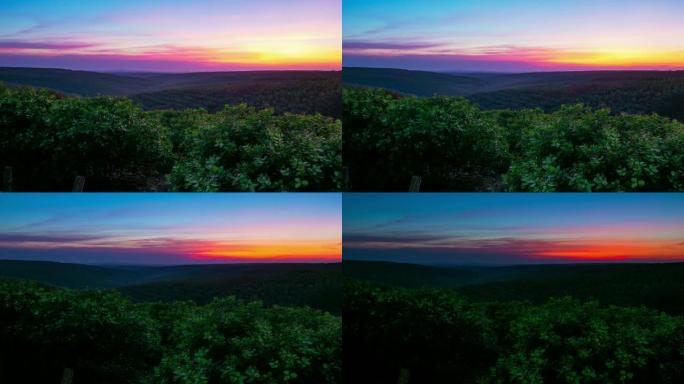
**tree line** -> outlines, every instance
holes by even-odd
[[[343,90],[344,161],[349,170],[352,190],[406,190],[413,175],[422,176],[424,190],[439,191],[684,191],[684,124],[655,114],[647,115],[612,114],[608,109],[595,110],[580,104],[563,106],[554,112],[547,113],[540,109],[484,111],[463,97],[441,97],[423,98],[407,97],[380,89],[348,88]]]
[[[272,109],[258,109],[244,104],[225,107],[214,114],[202,109],[189,109],[181,111],[144,111],[126,97],[102,97],[88,98],[66,97],[46,90],[27,88],[11,88],[0,85],[0,165],[13,168],[13,191],[69,191],[76,176],[86,176],[86,191],[139,191],[162,190],[187,191],[323,191],[340,190],[342,181],[341,162],[341,121],[319,115],[276,114]]]
[[[464,383],[681,383],[684,379],[684,317],[670,315],[642,307],[603,306],[593,301],[582,301],[571,297],[553,298],[542,304],[514,301],[472,303],[455,291],[446,289],[402,289],[351,281],[345,288],[343,311],[343,354],[345,382],[408,383],[430,382],[435,383],[457,382]]]
[[[134,304],[113,290],[78,290],[51,288],[30,281],[0,281],[0,382],[58,382],[67,368],[73,373],[73,383],[335,383],[340,381],[341,318],[328,313],[305,307],[264,306],[259,302],[247,302],[231,297],[218,298],[203,306],[188,302]]]

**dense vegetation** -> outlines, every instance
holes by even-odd
[[[398,287],[418,289],[425,288],[452,289],[473,302],[508,301],[522,300],[535,304],[542,304],[554,297],[570,296],[585,301],[597,301],[603,305],[613,305],[631,307],[643,306],[675,315],[684,315],[684,263],[656,263],[541,265],[503,266],[498,267],[486,266],[427,266],[412,264],[344,260],[344,277]]]
[[[49,89],[70,95],[87,97],[100,96],[128,96],[146,110],[203,108],[213,113],[222,110],[225,104],[234,105],[244,103],[260,109],[273,108],[276,113],[299,113],[312,114],[319,113],[325,116],[337,118],[341,117],[340,91],[341,75],[340,71],[253,71],[174,73],[110,73],[44,68],[22,68],[0,67],[0,82],[18,86],[30,86]]]
[[[73,370],[75,383],[337,383],[341,374],[340,350],[341,322],[339,317],[306,307],[267,307],[258,302],[246,302],[230,297],[216,299],[203,307],[190,302],[133,304],[118,293],[107,290],[77,290],[49,288],[35,283],[16,281],[0,281],[0,382],[58,382],[66,368]]]
[[[69,191],[76,175],[86,176],[86,191],[176,190],[181,191],[332,191],[341,189],[341,122],[319,115],[277,115],[270,109],[260,110],[245,105],[227,106],[213,115],[202,109],[178,111],[144,111],[129,99],[122,97],[106,97],[84,98],[64,97],[45,90],[11,88],[0,86],[0,165],[13,167],[13,189],[17,191]]]
[[[344,158],[349,170],[352,190],[406,190],[413,174],[423,177],[423,190],[439,191],[450,190],[473,191],[493,190],[516,191],[684,191],[684,124],[656,115],[613,115],[606,109],[595,110],[581,105],[564,106],[552,113],[546,113],[540,109],[484,111],[462,97],[438,97],[426,98],[404,97],[384,90],[352,88],[343,90]]]
[[[239,84],[204,86],[198,86],[141,93],[131,96],[134,101],[141,104],[146,110],[165,109],[171,109],[204,108],[211,112],[219,111],[227,104],[231,105],[244,103],[259,108],[273,108],[276,114],[284,113],[311,114],[319,113],[323,115],[337,118],[341,117],[340,82],[339,78],[327,78],[323,77],[311,79],[250,82],[246,84]]]
[[[306,306],[340,315],[342,299],[341,263],[312,264],[306,263],[211,264],[167,266],[100,266],[36,261],[0,260],[0,278],[22,279],[33,280],[50,286],[81,289],[91,289],[114,288],[134,302],[167,302],[191,300],[199,304],[207,304],[215,297],[233,296],[244,301],[261,301],[266,305],[295,306]]]
[[[515,301],[473,303],[451,290],[413,289],[390,288],[362,283],[351,283],[345,288],[343,338],[344,382],[407,383],[420,382],[443,383],[457,381],[463,383],[677,383],[684,381],[684,318],[658,312],[647,308],[604,306],[567,297],[554,299],[538,305]]]
[[[418,96],[464,96],[483,109],[512,109],[541,108],[547,112],[555,111],[563,105],[580,103],[595,108],[610,108],[614,113],[647,114],[655,113],[684,122],[684,71],[586,71],[519,73],[442,73],[382,68],[345,68],[343,75],[344,84],[383,88]]]

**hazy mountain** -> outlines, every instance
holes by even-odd
[[[497,267],[441,267],[399,263],[356,261],[344,261],[344,277],[406,288],[443,288],[454,289],[476,301],[503,301],[526,300],[536,303],[541,303],[552,297],[572,296],[584,299],[595,299],[602,303],[629,306],[645,306],[673,313],[684,313],[684,278],[684,263],[640,264],[588,264],[532,265]]]
[[[307,305],[336,313],[340,312],[341,294],[341,267],[340,263],[324,264],[294,263],[268,264],[220,264],[161,266],[98,266],[38,261],[0,260],[0,278],[33,280],[52,286],[81,289],[114,288],[136,301],[156,301],[193,300],[199,303],[205,303],[216,297],[235,295],[242,298],[262,301],[267,304],[292,305]]]
[[[594,107],[607,107],[616,112],[645,114],[656,113],[678,119],[684,120],[684,71],[617,71],[551,72],[511,74],[493,73],[440,73],[392,69],[364,68],[343,68],[343,81],[345,85],[375,87],[389,89],[402,93],[423,96],[443,95],[452,96],[465,96],[485,109],[500,109],[541,108],[547,111],[552,111],[564,104],[582,103]]]
[[[18,68],[0,67],[0,82],[15,86],[26,86],[46,88],[69,95],[90,97],[99,95],[116,96],[127,96],[139,103],[146,109],[167,109],[204,108],[212,112],[220,109],[226,104],[247,103],[260,108],[273,107],[277,112],[308,113],[318,112],[325,115],[336,117],[340,115],[340,95],[341,75],[340,71],[256,71],[234,72],[164,73],[103,73],[43,68]]]

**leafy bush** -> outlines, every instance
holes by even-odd
[[[451,382],[455,378],[464,383],[676,383],[684,381],[684,318],[665,314],[645,308],[603,307],[594,302],[583,302],[569,298],[554,299],[537,306],[522,302],[471,303],[452,290],[412,290],[382,287],[363,283],[350,283],[346,288],[343,308],[345,381],[358,382],[366,379],[376,382],[396,382],[402,370],[408,372],[409,382]]]
[[[383,90],[352,88],[343,90],[344,160],[350,171],[352,190],[407,190],[412,174],[422,176],[424,189],[434,191],[460,190],[551,191],[684,191],[684,124],[655,115],[612,115],[608,109],[593,110],[582,105],[564,106],[554,113],[544,113],[541,109],[531,110],[482,111],[464,98],[452,97],[417,98],[399,96]]]
[[[649,116],[631,115],[611,116],[609,110],[604,109],[595,111],[581,105],[565,106],[550,115],[541,115],[523,131],[520,144],[520,154],[512,161],[510,169],[504,178],[508,190],[535,191],[663,191],[684,189],[684,125],[674,121],[654,115]]]
[[[133,190],[144,189],[147,177],[155,175],[167,165],[170,148],[159,124],[150,119],[127,99],[121,98],[102,97],[89,99],[61,98],[47,92],[28,89],[15,90],[7,88],[0,88],[0,145],[3,163],[15,167],[16,189],[45,190],[69,190],[76,175],[86,176],[89,190]]]
[[[213,115],[201,110],[144,112],[125,97],[66,98],[44,90],[8,88],[0,85],[0,166],[12,166],[14,177],[13,189],[17,191],[69,191],[76,175],[86,176],[86,191],[127,191],[171,189],[183,191],[333,191],[341,190],[341,125],[339,121],[317,115],[276,115],[270,110],[259,111],[244,105],[229,107]]]
[[[339,381],[340,371],[339,351],[340,347],[340,319],[305,308],[291,308],[277,307],[265,310],[259,303],[245,304],[231,298],[216,300],[207,306],[191,310],[185,322],[178,323],[171,336],[173,347],[163,359],[155,374],[160,383],[333,383]]]
[[[305,307],[265,307],[259,302],[248,303],[229,297],[216,300],[204,307],[188,302],[133,304],[114,291],[81,291],[48,288],[34,283],[1,281],[0,289],[0,382],[58,382],[65,368],[73,369],[75,383],[338,383],[340,378],[340,351],[341,321],[339,317]]]
[[[344,152],[344,160],[350,170],[354,188],[361,190],[406,190],[412,175],[423,176],[425,186],[433,190],[464,189],[484,189],[488,180],[504,170],[508,160],[508,149],[503,131],[490,116],[485,114],[463,98],[444,97],[428,98],[399,97],[382,90],[352,88],[343,90]]]
[[[159,339],[154,322],[139,310],[116,293],[102,291],[80,292],[68,290],[47,289],[33,283],[6,283],[0,283],[0,365],[4,368],[0,373],[0,381],[15,382],[19,381],[58,382],[64,368],[71,368],[75,371],[76,382],[118,383],[135,381],[146,376],[150,366],[160,357]],[[11,376],[18,380],[10,380]]]
[[[341,123],[322,116],[289,115],[277,116],[270,110],[259,111],[245,105],[226,107],[213,119],[198,129],[188,132],[190,136],[184,142],[188,145],[187,156],[178,161],[172,172],[170,180],[175,190],[186,191],[328,191],[341,189]]]

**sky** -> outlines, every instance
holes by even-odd
[[[72,0],[0,0],[0,66],[25,67],[43,67],[98,71],[188,72],[207,71],[286,69],[307,69],[324,70],[339,69],[341,65],[341,0],[193,0],[100,0],[94,1]]]
[[[343,194],[343,260],[375,260],[437,265],[499,265],[612,262],[659,262],[684,261],[684,194],[677,193],[577,194],[522,194],[518,193],[460,194]]]
[[[161,265],[258,262],[341,262],[341,196],[334,193],[309,194],[305,193],[211,194],[191,193],[151,194],[75,194],[69,193],[23,194],[0,194],[0,259],[52,261],[91,264]]]
[[[661,70],[684,69],[684,1],[678,0],[482,0],[474,1],[456,0],[404,1],[380,0],[344,0],[343,25],[343,66],[386,67],[419,70],[481,72],[514,72],[639,69],[644,70]]]

